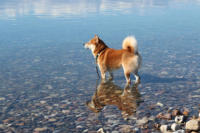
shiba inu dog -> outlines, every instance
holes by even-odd
[[[96,113],[98,113],[106,106],[112,105],[116,106],[120,111],[121,109],[121,113],[123,117],[124,118],[129,118],[129,116],[131,116],[135,114],[137,108],[142,101],[137,85],[131,86],[129,85],[125,86],[125,88],[124,89],[110,81],[105,81],[107,82],[102,81],[98,86],[97,89],[94,93],[90,100],[87,102],[86,103],[87,107],[92,111]]]
[[[122,49],[118,50],[110,48],[109,48],[96,34],[94,38],[93,38],[88,42],[84,44],[85,49],[86,48],[89,48],[92,52],[93,55],[96,59],[96,63],[98,64],[101,74],[101,78],[104,79],[107,77],[105,75],[108,71],[110,75],[110,79],[114,78],[113,77],[113,75],[112,71],[121,67],[123,68],[125,77],[128,84],[132,83],[131,82],[130,75],[132,73],[134,74],[136,79],[135,83],[140,83],[140,78],[138,74],[138,71],[141,65],[142,58],[138,51],[137,41],[136,41],[135,37],[131,36],[126,37],[123,42],[122,45]]]

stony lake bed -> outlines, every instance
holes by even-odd
[[[89,7],[96,7],[91,9],[86,6],[89,1],[77,1],[77,3],[65,1],[54,2],[49,0],[42,6],[36,1],[27,2],[20,0],[19,5],[17,1],[8,2],[1,2],[0,15],[0,37],[0,132],[16,133],[29,132],[61,133],[78,132],[92,133],[97,131],[106,133],[137,132],[139,133],[160,132],[168,129],[168,132],[174,132],[173,129],[180,132],[189,132],[193,130],[186,130],[186,123],[193,119],[199,127],[200,91],[200,32],[199,25],[200,21],[198,11],[200,11],[200,5],[198,1],[188,1],[180,2],[169,0],[165,2],[159,1],[143,2],[133,1],[102,1],[99,3],[94,1],[89,4]],[[82,44],[90,39],[94,34],[98,34],[109,46],[117,49],[121,49],[121,43],[124,37],[131,34],[135,35],[138,42],[139,50],[143,59],[142,67],[139,73],[141,77],[141,84],[135,88],[131,85],[129,89],[125,87],[125,80],[122,69],[114,73],[114,81],[108,84],[102,84],[97,77],[94,60],[90,51],[83,48]],[[96,99],[103,104],[98,114],[92,111],[88,103]],[[12,4],[16,4],[15,9],[15,15],[9,14],[8,10],[13,8]],[[74,10],[71,8],[72,12],[64,9],[76,6],[78,4],[79,10]],[[21,13],[20,9],[25,7],[31,10]],[[47,9],[46,6],[57,10],[57,13]],[[118,10],[107,7],[118,6]],[[198,128],[192,132],[199,132]],[[104,96],[100,99],[96,96]],[[122,6],[127,4],[131,6]]]

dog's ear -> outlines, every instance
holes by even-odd
[[[95,37],[96,43],[99,43],[99,38],[96,34]]]

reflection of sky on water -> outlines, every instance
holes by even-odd
[[[74,0],[76,1],[68,0],[61,0],[57,1],[53,0],[20,0],[16,1],[16,0],[12,1],[8,0],[8,1],[4,0],[0,2],[0,18],[15,18],[19,16],[24,16],[28,15],[41,16],[62,17],[64,16],[69,17],[74,15],[79,16],[84,16],[88,14],[89,13],[94,13],[113,14],[118,12],[123,13],[128,13],[135,8],[139,8],[139,14],[144,14],[142,13],[148,12],[148,8],[156,7],[157,8],[164,7],[168,7],[176,5],[180,1],[174,0],[168,0],[164,1],[160,0],[133,0],[135,1],[128,0],[124,1],[116,0],[103,0],[99,1],[95,0]],[[180,2],[188,2],[190,0],[184,0]],[[199,3],[199,0],[197,0],[193,3]]]

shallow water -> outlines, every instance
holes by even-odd
[[[122,131],[124,127],[134,129],[138,128],[136,120],[147,116],[154,116],[161,112],[168,110],[169,107],[183,109],[184,106],[190,110],[190,115],[196,115],[198,111],[200,96],[200,44],[200,1],[152,0],[135,1],[103,0],[99,1],[77,0],[73,1],[63,0],[56,1],[50,0],[17,0],[6,0],[0,1],[0,132],[31,132],[39,130],[38,128],[44,132],[83,132],[96,131],[101,127],[107,132],[118,131]],[[109,46],[120,50],[123,39],[128,35],[134,35],[138,41],[139,49],[143,59],[143,63],[142,68],[139,73],[141,77],[141,83],[137,90],[125,92],[129,97],[128,102],[134,113],[131,113],[129,120],[124,119],[123,111],[120,104],[116,104],[116,100],[126,91],[125,86],[125,80],[122,69],[114,73],[114,82],[109,86],[112,92],[116,91],[117,95],[111,93],[106,89],[105,94],[107,101],[103,109],[97,114],[91,111],[85,103],[92,99],[96,92],[96,81],[97,77],[95,67],[94,60],[90,51],[84,49],[82,44],[92,38],[97,33],[105,42]],[[156,131],[150,123],[147,128],[140,129],[146,131]],[[152,106],[156,105],[160,103],[164,106],[157,106],[153,109],[148,109]],[[138,97],[131,94],[136,94],[140,96],[138,104]],[[104,95],[104,91],[99,91],[100,94]],[[98,81],[97,86],[102,86]]]

